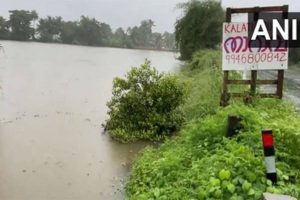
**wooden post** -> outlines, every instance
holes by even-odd
[[[228,87],[229,75],[229,71],[224,71],[223,80],[223,90],[222,92],[221,101],[220,105],[224,107],[228,105],[229,103],[230,97],[228,93]],[[226,11],[226,22],[231,22],[231,18],[232,12],[231,8],[227,8]]]
[[[231,22],[231,18],[232,12],[231,8],[227,8],[226,11],[226,22]]]
[[[238,134],[239,132],[243,127],[242,123],[240,122],[242,122],[242,118],[238,116],[234,115],[229,115],[228,118],[228,125],[227,130],[226,137],[232,137]]]
[[[229,75],[229,71],[224,71],[223,80],[223,89],[221,99],[221,101],[220,105],[224,107],[228,105],[229,104],[229,100],[230,98],[228,92],[228,85]]]
[[[256,93],[256,89],[257,75],[257,70],[253,70],[252,72],[251,70],[251,87],[250,92],[251,96],[254,96]]]
[[[278,98],[281,99],[282,99],[283,95],[283,86],[284,74],[284,70],[278,70],[277,80],[278,80],[277,86],[277,90],[276,93]]]

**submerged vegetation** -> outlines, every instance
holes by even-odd
[[[160,73],[154,68],[151,66],[150,62],[146,60],[140,67],[134,67],[126,74],[125,78],[115,78],[113,82],[113,94],[112,99],[107,103],[109,110],[108,112],[109,118],[104,125],[105,128],[112,137],[117,140],[123,142],[133,141],[142,139],[157,140],[163,139],[164,137],[173,133],[179,129],[184,121],[183,111],[180,107],[184,101],[185,95],[185,89],[184,85],[176,76],[168,74]]]

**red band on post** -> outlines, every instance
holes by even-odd
[[[272,147],[273,145],[273,135],[271,134],[263,134],[262,138],[263,136],[263,146],[266,147]]]

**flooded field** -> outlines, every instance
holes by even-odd
[[[124,179],[128,173],[131,161],[139,150],[148,144],[142,143],[125,145],[114,142],[102,131],[101,124],[106,118],[106,102],[110,99],[113,77],[122,75],[132,66],[140,65],[147,57],[161,71],[168,71],[173,69],[179,64],[173,53],[137,50],[132,50],[108,48],[99,48],[65,45],[0,41],[4,47],[4,51],[0,51],[0,165],[0,200],[102,200],[122,199],[122,190]]]

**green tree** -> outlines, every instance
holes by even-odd
[[[163,42],[163,48],[170,50],[174,50],[176,49],[175,34],[173,33],[164,32],[162,36]]]
[[[45,19],[41,19],[39,20],[39,24],[37,28],[37,32],[39,33],[39,40],[45,42],[49,42],[58,41],[61,33],[63,24],[62,19],[61,17],[51,17],[49,16]]]
[[[35,11],[17,10],[13,10],[9,11],[10,15],[9,19],[9,23],[11,30],[11,39],[16,40],[23,40],[23,41],[36,38],[35,37],[35,30],[33,27],[33,22],[38,19],[38,15]]]
[[[150,46],[154,46],[152,47],[158,50],[162,49],[163,43],[163,39],[161,34],[159,33],[153,33],[152,36],[152,45]]]
[[[80,44],[96,46],[101,44],[101,27],[100,22],[93,18],[91,19],[87,17],[83,16],[82,16],[78,26],[77,37],[78,40]]]
[[[129,28],[128,31],[129,42],[129,47],[137,47],[142,48],[149,47],[151,46],[152,32],[152,27],[154,26],[154,22],[153,21],[149,19],[150,20],[143,20],[140,25],[139,27],[135,26],[133,28]]]
[[[139,28],[136,26],[135,26],[131,28],[128,28],[127,33],[128,31],[128,39],[129,39],[127,44],[129,48],[139,47],[141,42],[139,42],[143,39],[140,37],[142,37],[139,31]]]
[[[170,134],[179,129],[184,120],[183,114],[180,107],[184,101],[185,93],[185,87],[181,81],[177,77],[167,74],[159,73],[155,68],[151,67],[150,62],[147,61],[139,67],[134,67],[127,73],[125,78],[115,78],[113,82],[113,94],[112,99],[107,103],[109,110],[108,112],[109,118],[104,126],[105,128],[112,137],[120,141],[125,142],[141,139],[160,139],[169,134]]]
[[[190,59],[193,53],[198,50],[202,48],[214,48],[221,42],[222,24],[224,21],[224,11],[221,6],[220,2],[212,0],[206,0],[202,1],[196,0],[191,0],[187,3],[181,4],[180,6],[184,11],[184,15],[181,19],[177,20],[175,28],[176,40],[177,45],[181,54],[181,59],[185,60]]]
[[[62,26],[62,29],[60,38],[63,43],[72,44],[79,44],[79,43],[76,37],[77,37],[78,26],[78,22],[76,21],[67,21],[69,22],[64,22]]]
[[[144,20],[142,21],[140,26],[139,29],[139,33],[141,36],[141,38],[140,45],[144,47],[149,45],[150,42],[152,38],[152,29],[154,26],[154,22],[150,19],[148,20]]]
[[[9,37],[9,25],[6,19],[0,16],[0,39],[8,39]]]
[[[87,17],[83,16],[82,16],[80,21],[79,21],[77,33],[76,32],[77,39],[80,44],[92,46],[109,46],[111,43],[112,35],[112,31],[109,25],[105,23],[101,23],[94,18],[91,19]]]
[[[110,25],[109,25],[105,23],[100,23],[100,31],[101,45],[105,46],[109,46],[111,45],[111,41],[113,37],[112,29],[111,29]]]
[[[126,42],[127,36],[123,29],[122,28],[118,28],[114,33],[113,35],[112,42],[112,46],[119,47],[126,47]]]

